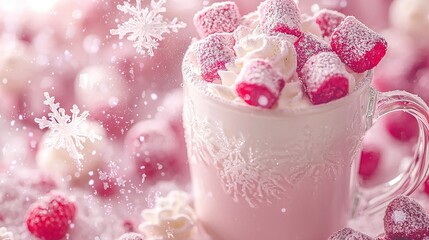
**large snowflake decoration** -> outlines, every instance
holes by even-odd
[[[117,29],[111,29],[110,32],[113,35],[118,35],[121,40],[125,35],[129,34],[127,39],[133,42],[133,45],[136,49],[137,53],[144,55],[154,56],[154,50],[158,48],[159,42],[164,39],[163,34],[167,33],[176,32],[181,28],[187,27],[185,23],[179,22],[177,18],[175,18],[170,22],[166,21],[161,14],[166,12],[166,8],[162,6],[166,3],[166,0],[158,0],[160,1],[151,0],[151,9],[147,8],[142,9],[141,4],[141,0],[136,0],[136,6],[132,6],[129,2],[124,2],[124,4],[117,6],[118,10],[126,14],[130,14],[132,17],[124,23],[119,25]]]
[[[86,122],[86,119],[89,115],[88,111],[84,111],[79,117],[80,110],[75,104],[70,111],[73,115],[71,117],[65,113],[65,109],[61,108],[59,103],[55,103],[55,98],[50,96],[46,91],[44,95],[46,99],[43,104],[49,106],[51,112],[48,115],[48,119],[44,116],[41,118],[36,118],[35,122],[39,124],[40,129],[49,128],[50,131],[45,143],[48,147],[58,149],[62,148],[67,150],[70,156],[75,160],[78,167],[80,170],[82,167],[82,162],[83,156],[80,151],[84,148],[83,144],[88,138],[92,143],[96,140],[101,140],[101,136],[97,135],[94,131],[94,129],[88,129]]]

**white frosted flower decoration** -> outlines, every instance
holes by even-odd
[[[146,239],[151,240],[167,240],[171,239],[178,240],[187,240],[191,238],[196,230],[196,216],[190,204],[190,195],[181,191],[172,191],[165,197],[157,198],[154,208],[143,210],[142,215],[144,222],[139,227],[140,231],[145,235]]]
[[[5,227],[0,227],[0,240],[14,240],[13,233],[9,232]]]

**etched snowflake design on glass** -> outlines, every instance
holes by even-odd
[[[46,91],[44,95],[46,99],[43,104],[49,106],[51,112],[48,115],[48,119],[44,116],[41,118],[36,118],[35,122],[39,124],[40,129],[50,128],[49,129],[48,137],[45,142],[46,146],[50,148],[60,149],[61,148],[66,149],[69,154],[76,162],[78,169],[82,168],[83,155],[80,151],[84,148],[83,144],[88,138],[92,143],[96,140],[101,140],[101,136],[97,135],[93,129],[88,129],[88,125],[86,123],[86,119],[89,115],[88,111],[84,111],[79,117],[80,110],[75,104],[70,111],[73,114],[70,116],[65,113],[65,109],[61,108],[59,103],[55,103],[55,98],[50,96]]]
[[[257,148],[248,148],[244,135],[238,134],[233,135],[226,131],[220,122],[209,119],[198,114],[191,99],[187,97],[185,101],[184,119],[186,136],[191,163],[202,163],[216,167],[219,177],[226,192],[231,195],[234,201],[244,200],[252,207],[258,207],[261,203],[270,204],[275,199],[287,199],[287,191],[300,186],[300,183],[306,179],[310,179],[315,184],[322,184],[323,180],[334,179],[342,174],[344,170],[350,167],[353,160],[356,160],[363,131],[362,116],[359,112],[351,119],[352,123],[345,129],[322,128],[318,126],[307,126],[301,135],[294,142],[283,145],[279,150],[262,141]],[[337,144],[341,144],[340,148]]]
[[[136,48],[137,53],[144,55],[154,56],[154,50],[158,48],[159,42],[164,39],[164,35],[173,32],[178,32],[179,29],[186,27],[185,23],[178,21],[177,17],[170,21],[165,20],[162,14],[166,12],[166,8],[164,6],[167,0],[160,0],[158,1],[152,0],[150,7],[142,8],[141,4],[141,0],[136,0],[136,6],[131,5],[129,2],[124,2],[123,5],[118,5],[116,9],[126,14],[130,14],[131,18],[127,21],[119,25],[117,29],[111,29],[110,32],[113,35],[118,35],[121,40],[126,35],[128,35],[127,39],[133,42],[133,47]]]
[[[183,115],[185,126],[184,125],[186,138],[185,139],[188,146],[188,154],[190,161],[203,161],[206,165],[210,164],[210,159],[211,159],[217,156],[217,146],[213,145],[211,140],[214,134],[210,130],[208,119],[200,118],[195,117],[194,107],[192,102],[190,99],[186,98],[184,102],[184,115]]]
[[[257,151],[251,148],[244,148],[245,138],[241,135],[231,137],[227,137],[223,128],[219,122],[211,121],[195,113],[192,101],[188,97],[185,101],[184,123],[185,122],[186,139],[189,149],[189,156],[192,161],[201,161],[208,165],[210,164],[215,166],[221,181],[226,192],[232,196],[233,200],[237,202],[242,199],[248,203],[251,207],[255,208],[262,203],[270,204],[273,199],[279,199],[285,196],[286,186],[291,186],[284,177],[274,166],[278,165],[277,158],[270,154],[270,150],[262,152]]]
[[[321,133],[317,134],[309,126],[304,130],[302,138],[290,145],[285,145],[286,150],[283,154],[283,159],[288,159],[289,165],[289,172],[285,173],[289,181],[294,185],[299,184],[304,179],[311,178],[316,185],[320,181],[321,177],[335,177],[343,168],[346,163],[340,156],[341,154],[336,150],[335,146],[330,146],[326,144],[332,142],[332,134],[330,133],[331,129],[324,129]],[[324,150],[324,154],[320,152]]]
[[[346,133],[342,133],[338,136],[334,136],[333,129],[327,127],[317,131],[309,126],[303,132],[302,138],[291,145],[285,146],[286,154],[283,154],[283,158],[291,160],[289,171],[286,175],[288,176],[288,180],[294,185],[298,184],[304,179],[312,179],[315,184],[321,184],[321,180],[326,178],[335,179],[345,169],[351,166],[353,160],[355,160],[360,148],[360,144],[363,132],[362,128],[361,115],[357,112],[353,117],[351,125],[346,129]],[[344,142],[342,149],[336,145],[340,142]],[[340,137],[347,136],[343,139]]]

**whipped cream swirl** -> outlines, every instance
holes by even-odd
[[[181,191],[172,191],[165,197],[157,198],[154,208],[143,210],[142,215],[144,222],[140,224],[139,229],[145,236],[147,240],[167,240],[171,239],[180,240],[190,240],[197,230],[196,223],[196,216],[190,204],[190,195]]]
[[[259,28],[255,23],[257,18],[253,12],[253,15],[245,16],[243,22],[245,23],[237,28],[233,34],[236,41],[234,48],[236,55],[235,61],[226,65],[227,70],[219,71],[219,75],[221,79],[221,84],[217,83],[208,83],[208,91],[225,99],[236,103],[245,105],[242,99],[238,97],[235,88],[237,78],[244,64],[252,59],[264,59],[268,60],[283,78],[287,83],[281,94],[278,104],[278,108],[300,108],[311,105],[308,98],[305,94],[301,83],[296,75],[297,58],[295,49],[293,43],[297,37],[284,35],[272,36],[262,34]]]
[[[9,232],[5,227],[0,227],[0,240],[14,240],[14,238],[13,233]]]

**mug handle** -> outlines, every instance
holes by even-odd
[[[425,102],[419,97],[404,91],[392,91],[383,93],[370,88],[371,97],[368,108],[367,121],[367,128],[371,127],[375,122],[385,115],[391,113],[400,111],[408,113],[415,117],[418,123],[419,129],[419,135],[416,150],[411,163],[407,169],[396,177],[388,182],[372,188],[364,188],[357,182],[357,201],[354,208],[353,217],[361,215],[370,215],[376,213],[385,208],[390,201],[400,194],[409,195],[413,193],[426,178],[429,168],[428,150],[429,124],[429,108]]]

